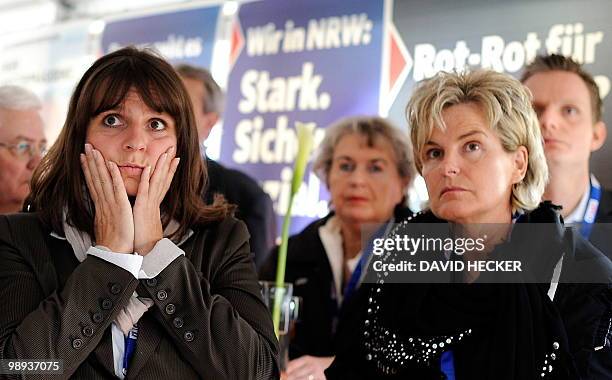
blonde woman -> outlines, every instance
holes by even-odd
[[[529,258],[541,262],[539,282],[491,283],[492,277],[482,272],[463,272],[450,283],[388,284],[381,281],[362,289],[363,314],[352,344],[346,344],[326,374],[328,378],[374,378],[392,376],[420,379],[577,379],[575,360],[586,360],[584,353],[595,349],[601,322],[610,310],[610,282],[612,267],[605,257],[574,234],[563,230],[557,208],[548,202],[540,203],[548,175],[537,118],[531,106],[529,94],[519,82],[509,76],[491,71],[476,71],[462,74],[441,73],[420,85],[415,91],[407,107],[416,166],[426,183],[430,201],[430,209],[408,221],[406,226],[422,223],[444,224],[469,235],[478,226],[495,226],[480,253],[490,258],[521,254],[511,249],[541,244],[546,256]],[[591,259],[598,264],[591,274],[603,282],[596,284],[555,284],[555,263],[562,261],[561,279],[578,257]],[[518,233],[523,223],[545,223],[552,228],[532,242]],[[470,261],[470,255],[451,250],[438,252],[444,260]],[[574,244],[567,246],[558,245],[569,237]]]

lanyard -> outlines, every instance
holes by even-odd
[[[138,334],[138,326],[134,325],[125,338],[125,349],[123,359],[123,367],[122,371],[124,376],[126,377],[129,364],[133,355],[135,351]]]
[[[377,230],[369,240],[366,249],[362,250],[362,255],[355,269],[352,274],[343,294],[343,303],[350,298],[357,288],[361,279],[364,265],[368,263],[369,259],[374,247],[374,240],[382,237],[387,234],[388,230],[393,223],[394,219],[392,219],[391,223],[388,223]]]
[[[591,234],[593,226],[597,213],[601,197],[601,187],[599,183],[592,174],[591,177],[589,199],[581,225],[580,232],[583,237],[588,240]]]
[[[452,350],[442,352],[440,364],[441,368],[441,372],[445,374],[447,380],[455,380],[454,357]]]

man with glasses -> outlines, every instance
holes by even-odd
[[[0,86],[0,214],[14,213],[20,211],[24,201],[30,191],[30,181],[33,171],[39,163],[46,150],[47,141],[44,132],[43,121],[40,114],[41,102],[34,94],[23,88],[16,86]]]

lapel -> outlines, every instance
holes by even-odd
[[[127,378],[136,378],[141,370],[149,360],[153,353],[159,345],[161,340],[161,336],[160,332],[163,329],[155,322],[151,309],[141,317],[138,323],[139,327],[136,348],[134,355],[128,369]]]
[[[160,345],[163,328],[157,321],[154,316],[155,310],[155,306],[153,306],[139,319],[138,326],[139,327],[135,353],[128,368],[127,379],[132,379],[137,378],[139,373],[149,360],[154,352]],[[201,240],[205,234],[201,234],[194,231],[194,235],[199,236],[199,239],[194,239],[193,235],[179,245],[185,253],[186,258],[193,262],[196,268],[200,268],[202,257],[193,257],[192,254],[194,245],[201,246]],[[147,291],[143,289],[142,281],[137,289],[137,293],[141,295],[146,295]]]
[[[31,265],[37,279],[46,297],[53,293],[58,288],[57,275],[53,262],[48,259],[54,257],[48,246],[48,242],[46,238],[50,232],[41,223],[36,213],[19,213],[13,215],[12,224],[14,236],[18,237],[24,257]]]
[[[45,237],[49,251],[49,255],[54,268],[53,272],[58,281],[54,284],[56,289],[58,290],[63,288],[66,282],[69,277],[79,264],[69,243],[65,240],[58,239],[49,234]]]
[[[204,246],[202,241],[208,233],[199,233],[198,229],[193,229],[194,233],[190,237],[183,241],[178,245],[184,252],[187,259],[193,263],[196,268],[201,268],[202,257],[194,257],[193,254],[194,246],[200,247]]]

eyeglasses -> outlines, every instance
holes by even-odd
[[[46,143],[35,144],[29,141],[25,140],[21,140],[14,144],[0,143],[0,147],[5,147],[16,157],[23,160],[32,158],[36,155],[43,156],[47,153],[48,149],[47,148]]]

